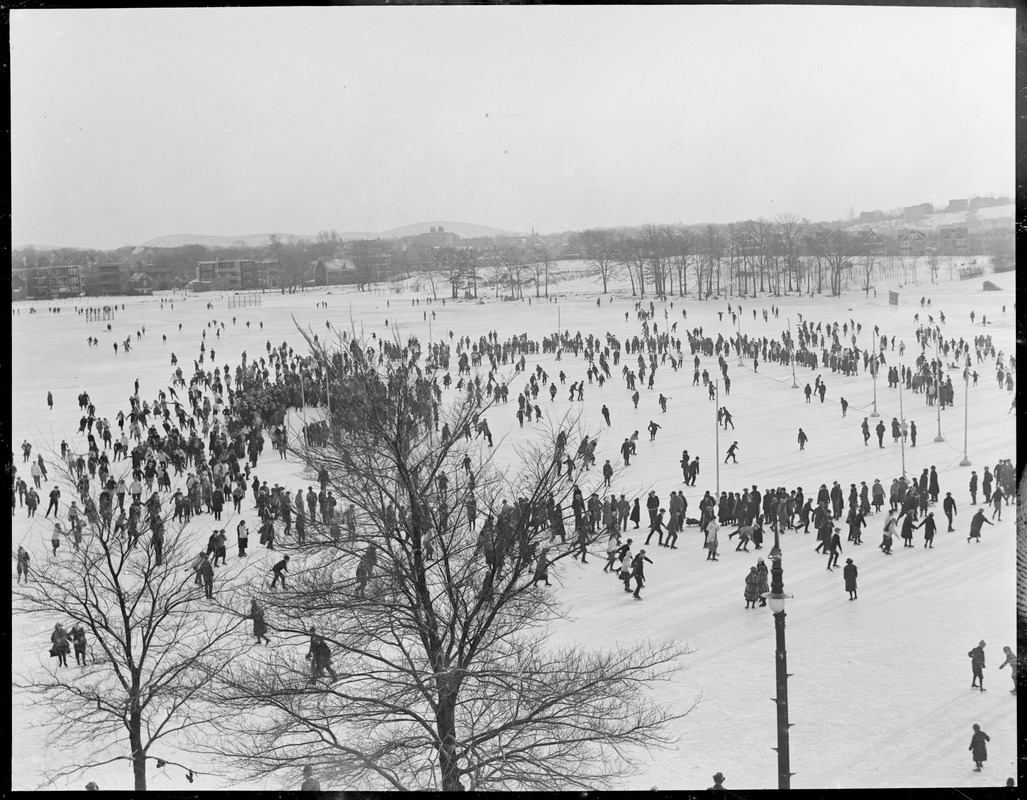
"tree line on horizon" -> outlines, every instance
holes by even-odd
[[[773,294],[800,292],[838,295],[845,290],[871,291],[875,280],[900,275],[915,282],[921,269],[934,281],[945,268],[950,273],[974,256],[989,255],[996,272],[1013,267],[1013,232],[1002,229],[969,232],[967,255],[944,255],[931,248],[920,258],[900,253],[896,237],[884,237],[878,246],[867,245],[866,231],[812,222],[787,213],[772,221],[765,219],[706,225],[646,225],[616,228],[596,228],[550,235],[461,239],[451,247],[425,247],[410,236],[403,239],[346,241],[334,230],[320,231],[314,239],[270,235],[263,246],[253,247],[241,241],[225,249],[196,244],[143,250],[130,246],[109,250],[70,248],[37,249],[31,246],[12,249],[12,270],[48,265],[121,263],[168,272],[183,285],[195,277],[196,261],[219,259],[277,260],[283,287],[297,287],[310,282],[316,261],[347,254],[360,263],[376,253],[387,253],[391,259],[391,276],[405,278],[424,272],[431,291],[438,297],[440,283],[445,296],[478,298],[479,287],[487,287],[498,296],[521,298],[533,285],[537,296],[547,296],[557,262],[585,261],[608,293],[611,278],[628,279],[633,296],[659,295],[700,296]]]

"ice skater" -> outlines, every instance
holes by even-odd
[[[977,646],[969,651],[967,655],[971,660],[972,676],[973,678],[971,688],[978,688],[982,692],[986,691],[983,685],[983,670],[985,667],[985,656],[984,649],[986,645],[985,641],[981,640]]]

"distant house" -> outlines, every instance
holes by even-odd
[[[278,261],[266,261],[258,262],[246,259],[219,259],[212,261],[198,261],[196,269],[196,280],[205,283],[209,283],[221,290],[252,290],[276,288],[279,280],[277,265]]]
[[[20,300],[25,298],[26,292],[26,283],[21,274],[16,273],[12,273],[11,280],[12,300]]]
[[[320,286],[341,285],[351,285],[359,282],[359,270],[353,258],[338,257],[336,258],[319,258],[314,264],[314,285]]]
[[[132,274],[128,281],[130,293],[134,295],[152,295],[154,290],[154,282],[148,274],[140,271]]]
[[[966,227],[949,227],[947,228],[942,228],[939,232],[938,238],[935,243],[935,250],[939,255],[954,256],[964,256],[969,252],[968,241],[968,231]]]
[[[92,284],[92,294],[103,295],[120,295],[125,294],[127,286],[126,277],[129,269],[127,265],[118,263],[96,265],[94,277]]]
[[[951,199],[948,204],[945,210],[947,212],[954,212],[967,210],[969,207],[969,202],[965,197],[960,199]]]
[[[18,273],[24,283],[24,297],[29,300],[52,299],[81,296],[83,291],[82,267],[77,265],[62,265],[58,266],[40,266],[21,269]]]
[[[914,229],[905,229],[900,234],[898,240],[900,256],[906,256],[919,257],[925,255],[927,241],[925,233],[922,231]]]
[[[874,257],[884,257],[886,252],[886,244],[884,239],[875,230],[871,229],[865,232],[861,237],[859,243],[860,251],[862,255]]]
[[[902,218],[909,220],[920,219],[925,216],[933,213],[933,207],[931,203],[922,203],[922,204],[906,207],[903,210]]]

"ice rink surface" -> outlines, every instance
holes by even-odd
[[[785,590],[795,596],[786,606],[792,788],[964,787],[1001,785],[1016,772],[1016,702],[1008,670],[998,671],[1003,645],[1015,646],[1015,506],[1010,505],[977,544],[965,540],[971,515],[968,475],[1015,455],[1015,413],[1010,413],[1011,394],[997,386],[993,359],[975,365],[981,381],[969,390],[968,454],[973,467],[962,467],[965,395],[960,372],[951,370],[956,404],[941,413],[942,442],[936,444],[937,413],[919,394],[903,391],[905,419],[917,421],[918,443],[905,449],[905,471],[913,479],[932,464],[957,503],[956,533],[946,533],[942,510],[934,549],[924,550],[921,530],[908,550],[897,540],[891,557],[877,549],[884,515],[870,516],[859,548],[843,541],[842,563],[850,556],[859,568],[859,600],[849,602],[840,569],[828,572],[814,535],[787,531],[782,537]],[[716,489],[715,466],[732,440],[739,443],[738,464],[720,464],[720,490],[800,486],[813,497],[821,483],[889,483],[902,472],[900,449],[886,433],[884,449],[863,445],[860,424],[873,405],[872,378],[795,366],[800,388],[820,374],[827,385],[826,402],[806,404],[787,367],[728,358],[731,392],[719,399],[732,413],[735,429],[722,432],[715,452],[715,407],[703,386],[692,386],[692,360],[684,330],[699,327],[710,337],[735,335],[726,307],[742,305],[741,333],[773,339],[802,316],[814,322],[861,322],[860,348],[872,347],[874,324],[897,343],[887,365],[912,364],[919,353],[914,315],[946,313],[945,338],[989,334],[1008,364],[1015,342],[1014,273],[986,276],[1003,290],[983,293],[981,280],[910,284],[900,289],[900,305],[888,305],[888,285],[878,284],[876,299],[856,290],[839,297],[694,300],[654,301],[659,331],[677,321],[686,365],[675,373],[667,360],[635,410],[619,370],[625,363],[637,367],[636,355],[624,356],[605,387],[586,383],[583,404],[566,400],[569,385],[586,377],[583,358],[528,357],[528,371],[540,363],[554,381],[562,368],[568,379],[552,404],[544,391],[536,401],[550,422],[569,409],[582,411],[587,428],[600,433],[596,467],[581,487],[599,486],[605,458],[618,468],[612,489],[633,499],[655,489],[663,502],[683,485],[678,464],[683,448],[702,462],[698,485],[685,491],[692,517],[704,491]],[[231,309],[221,293],[174,297],[125,298],[113,322],[88,322],[65,301],[61,315],[46,314],[47,303],[14,303],[11,404],[16,465],[22,468],[19,444],[26,439],[53,465],[62,438],[83,453],[86,439],[78,433],[78,392],[88,391],[99,416],[113,420],[139,380],[143,400],[170,384],[172,351],[189,377],[207,321],[227,323],[219,340],[210,328],[205,341],[218,366],[266,356],[266,343],[302,346],[296,322],[324,336],[326,323],[376,336],[428,339],[432,311],[431,337],[527,334],[536,340],[561,329],[623,340],[642,333],[629,288],[618,284],[598,308],[599,280],[574,277],[549,288],[560,302],[495,300],[424,303],[431,289],[362,293],[345,286],[292,295],[264,294],[261,307]],[[675,749],[640,755],[638,774],[612,789],[695,789],[709,787],[714,772],[723,772],[730,790],[777,786],[774,625],[769,608],[744,608],[744,576],[774,540],[771,532],[761,553],[736,551],[722,534],[719,562],[708,562],[697,528],[685,528],[675,552],[651,545],[642,602],[633,601],[618,581],[601,572],[602,552],[587,563],[560,561],[553,590],[566,605],[567,619],[553,624],[553,636],[598,647],[671,637],[692,648],[674,682],[650,687],[662,703],[682,707],[701,702],[674,730],[681,737]],[[36,726],[47,712],[13,697],[13,788],[27,790],[42,784],[44,768],[72,762],[76,756]],[[15,673],[47,667],[50,626],[15,617],[12,634]],[[500,460],[515,458],[512,445],[532,438],[532,423],[518,428],[513,401],[487,412]],[[13,519],[12,551],[23,544],[37,560],[46,558],[50,528],[41,514],[30,522],[20,508]],[[266,447],[255,474],[297,489],[296,461],[281,461]],[[64,790],[95,780],[104,789],[131,789],[131,767],[126,763],[91,771]],[[150,770],[150,789],[229,788],[209,778],[190,786],[180,770]],[[986,694],[972,690],[968,649],[987,640]],[[968,748],[974,722],[992,737],[985,770],[975,774]],[[886,424],[899,413],[899,391],[877,383],[878,410]],[[634,430],[640,431],[637,456],[623,469],[618,447]],[[213,521],[206,514],[193,521],[197,545],[205,544]],[[256,547],[248,569],[267,571],[272,554]],[[233,788],[297,788],[299,777],[283,773],[281,782]],[[115,355],[111,344],[132,336],[133,350]],[[810,436],[803,453],[795,442],[799,426]],[[701,360],[712,376],[719,377],[716,356]],[[663,426],[652,443],[646,433],[651,419]],[[781,311],[764,323],[761,311],[774,303]],[[243,505],[252,528],[257,515],[248,498]],[[608,431],[599,411],[606,403],[613,422]],[[102,305],[107,298],[81,298],[77,305]],[[509,382],[514,400],[526,377]],[[656,401],[660,392],[670,399],[664,414]],[[47,411],[46,391],[54,392],[55,409]],[[850,405],[843,419],[838,399],[844,396]],[[932,298],[931,309],[920,309],[920,296]],[[87,347],[87,336],[99,336],[99,347]],[[634,531],[636,550],[647,530]]]

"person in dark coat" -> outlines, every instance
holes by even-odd
[[[252,599],[248,618],[253,621],[253,634],[256,638],[259,644],[262,640],[265,645],[271,644],[269,638],[266,636],[267,628],[263,610],[256,599]]]
[[[916,529],[924,527],[924,548],[933,548],[933,541],[936,530],[936,523],[933,516],[933,512],[929,512],[922,522],[916,526]]]
[[[858,599],[857,594],[857,577],[858,571],[851,558],[848,558],[843,569],[843,576],[846,590],[849,594],[849,599],[852,600]]]
[[[970,530],[967,540],[969,542],[975,538],[979,544],[983,525],[984,524],[994,525],[991,521],[987,519],[983,508],[977,510],[977,512],[971,521]]]
[[[634,528],[638,530],[640,519],[640,500],[636,496],[629,516],[629,520],[634,523]]]
[[[902,516],[901,537],[904,541],[903,546],[911,548],[914,547],[912,542],[914,525],[913,524],[913,518],[911,514],[907,513]]]
[[[761,557],[757,562],[756,568],[760,579],[760,583],[758,589],[759,600],[760,607],[764,607],[768,604],[764,595],[770,591],[768,569],[763,559]]]
[[[950,493],[952,492],[947,492],[945,498],[942,503],[944,512],[948,520],[948,532],[953,532],[954,530],[952,524],[954,515],[958,514],[956,504]]]
[[[760,576],[756,566],[752,566],[749,573],[745,579],[744,597],[746,604],[746,608],[755,608],[759,596]]]
[[[54,630],[51,635],[51,655],[58,658],[58,665],[68,667],[67,656],[71,652],[70,639],[68,634],[61,623],[57,623]]]
[[[652,563],[652,561],[645,556],[645,549],[640,549],[639,553],[634,558],[631,565],[631,577],[634,578],[636,585],[633,595],[634,599],[641,599],[640,595],[640,591],[645,582],[644,569],[644,562]]]
[[[969,483],[969,489],[971,496],[972,505],[977,505],[978,478],[976,471],[972,471]]]
[[[722,773],[718,772],[713,776],[714,784],[707,790],[726,791],[725,787],[723,785],[725,778]]]
[[[940,492],[939,480],[937,474],[936,467],[932,465],[930,469],[930,472],[928,484],[928,491],[932,503],[937,503]]]
[[[281,582],[283,589],[285,589],[286,585],[284,573],[288,569],[289,556],[285,555],[280,561],[275,564],[270,571],[273,575],[273,580],[270,588],[275,589],[279,581]]]
[[[829,557],[827,567],[828,570],[833,570],[833,566],[837,566],[839,555],[842,551],[842,547],[840,539],[840,528],[834,526],[830,536],[829,544],[826,550]]]
[[[974,732],[968,749],[971,751],[973,759],[975,763],[975,771],[981,772],[983,767],[983,762],[987,760],[987,750],[986,743],[990,741],[990,737],[985,732],[981,730],[979,724],[974,724],[973,727]]]
[[[213,566],[204,552],[202,559],[197,569],[197,573],[202,580],[206,599],[213,599],[213,592],[214,570]]]
[[[984,640],[981,640],[978,646],[972,649],[968,652],[968,656],[971,660],[972,673],[973,677],[971,688],[979,688],[981,692],[986,691],[983,686],[983,670],[985,667],[985,658],[984,647],[986,646]]]

